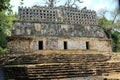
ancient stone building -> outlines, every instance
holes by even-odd
[[[32,52],[42,50],[94,50],[100,52],[110,52],[112,51],[111,46],[111,41],[107,36],[103,29],[103,28],[98,26],[98,21],[96,18],[96,12],[92,10],[88,10],[87,8],[80,9],[71,7],[67,7],[61,6],[52,8],[43,6],[35,6],[31,7],[27,7],[29,8],[23,7],[19,7],[18,14],[18,20],[15,20],[13,26],[12,36],[9,38],[9,42],[8,46],[11,52],[15,51],[18,52]]]
[[[50,8],[51,7],[34,6],[30,8],[23,7],[19,7],[18,14],[18,19],[14,21],[12,33],[12,36],[8,38],[8,43],[9,51],[11,52],[10,54],[0,55],[0,63],[3,67],[0,67],[0,72],[4,73],[0,75],[4,75],[5,80],[67,80],[72,80],[71,78],[75,79],[80,80],[84,78],[84,80],[106,80],[108,76],[108,80],[120,80],[118,79],[117,79],[120,74],[120,56],[118,53],[117,55],[112,53],[111,42],[111,41],[107,36],[103,28],[98,25],[98,21],[96,17],[96,12],[91,10],[89,10],[86,8],[80,9],[72,7],[66,7],[62,6]],[[109,76],[114,74],[118,74],[116,79],[116,77],[109,79]],[[17,53],[24,53],[22,54],[15,54]]]

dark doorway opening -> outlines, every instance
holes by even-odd
[[[89,50],[89,42],[86,42],[86,49]]]
[[[64,49],[67,49],[67,41],[64,41]]]
[[[38,42],[39,46],[38,45],[39,50],[43,50],[43,41],[40,41]]]

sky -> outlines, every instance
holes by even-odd
[[[87,9],[95,10],[97,12],[101,9],[105,8],[105,9],[109,11],[113,11],[115,9],[116,5],[115,0],[80,0],[84,3],[80,3],[79,2],[78,7],[82,9],[82,8],[87,7]],[[44,5],[46,0],[24,0],[23,3],[24,1],[24,5],[22,6],[30,7],[34,5],[42,5],[40,6]],[[20,0],[11,0],[11,2],[10,2],[13,6],[12,10],[13,8],[13,12],[18,12],[18,6],[20,5],[19,1],[20,3]],[[66,3],[64,2],[67,0],[58,0],[60,1],[59,4],[55,4],[57,5],[61,5]]]

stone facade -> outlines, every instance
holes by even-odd
[[[18,20],[15,20],[13,26],[12,37],[14,38],[15,37],[18,39],[10,39],[8,46],[10,50],[16,50],[16,52],[27,52],[41,50],[69,50],[78,50],[76,49],[83,50],[93,50],[106,52],[110,52],[112,51],[111,46],[111,40],[107,38],[106,34],[103,29],[103,28],[98,26],[98,22],[96,18],[96,12],[94,11],[89,10],[85,8],[84,8],[80,10],[76,8],[70,7],[65,7],[63,6],[51,8],[48,7],[34,6],[31,8],[27,8],[19,7]]]
[[[8,45],[9,45],[9,49],[13,52],[15,51],[20,52],[27,52],[41,50],[63,50],[65,49],[74,50],[72,49],[77,50],[95,50],[101,52],[111,52],[111,44],[110,46],[111,40],[106,39],[94,38],[79,38],[77,37],[73,38],[75,37],[71,38],[65,38],[51,37],[53,38],[49,37],[35,37],[34,39],[32,36],[30,40],[28,40],[19,38],[19,39],[12,41],[10,41]],[[44,48],[40,48],[41,44],[40,41],[42,42],[42,47]],[[66,43],[66,49],[65,46],[65,41]]]
[[[56,23],[58,24],[52,23],[41,23],[25,22],[23,21],[21,22],[18,21],[14,23],[14,26],[13,35],[18,36],[35,36],[33,35],[38,36],[43,36],[50,37],[48,36],[55,37],[91,37],[95,38],[93,37],[98,38],[107,38],[107,37],[104,31],[101,27],[96,26],[92,25],[94,26],[87,25],[89,26],[84,26],[77,24],[76,25],[70,24],[62,24]]]

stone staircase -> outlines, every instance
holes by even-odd
[[[3,68],[4,72],[4,79],[7,80],[28,80],[28,76],[26,67],[5,67]]]
[[[97,76],[102,76],[103,74],[116,73],[114,72],[119,73],[120,73],[120,63],[114,63],[104,62],[101,62],[97,63],[84,63],[86,64],[80,63],[82,64],[78,63],[58,63],[44,64],[28,65],[15,66],[9,67],[11,66],[7,67],[9,66],[4,67],[4,71],[6,80],[10,79],[21,80],[25,80],[23,79],[30,80],[45,80],[58,79],[67,78],[80,77]]]
[[[49,54],[45,55],[37,54],[31,54],[27,55],[21,55],[14,57],[16,56],[9,56],[9,61],[7,60],[9,62],[5,62],[4,70],[5,80],[11,80],[9,79],[18,80],[46,80],[59,79],[66,78],[81,77],[98,76],[102,76],[103,74],[116,73],[120,73],[120,62],[109,62],[109,61],[111,57],[109,55],[103,54]]]
[[[81,66],[68,64],[56,64],[52,65],[41,65],[43,66],[39,65],[33,67],[29,67],[28,70],[28,75],[30,79],[36,79],[34,78],[39,79],[53,79],[56,78],[54,79],[58,78],[56,79],[61,78],[66,78],[70,77],[68,78],[73,77],[84,77],[89,76],[93,74],[93,71],[92,70],[87,68],[88,67],[81,68]]]
[[[110,56],[109,56],[105,54],[46,54],[48,55],[40,54],[24,54],[22,55],[17,55],[19,56],[14,55],[10,56],[12,55],[8,55],[3,58],[3,56],[0,60],[0,64],[9,65],[19,65],[32,64],[36,64],[51,63],[79,63],[94,62],[101,62],[106,61],[110,59]]]

